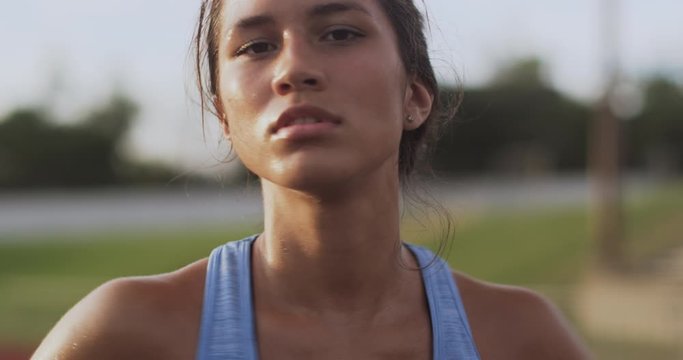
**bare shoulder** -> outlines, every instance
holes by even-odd
[[[132,358],[157,359],[192,358],[194,354],[187,355],[187,351],[193,351],[198,332],[206,265],[206,258],[170,273],[151,276],[122,278],[109,281],[95,289],[65,314],[50,332],[33,355],[32,359],[117,359]]]
[[[514,359],[591,359],[590,354],[556,306],[543,296],[531,290],[519,287],[498,285],[481,281],[455,271],[453,275],[459,288],[476,343],[483,359],[495,359],[499,358]]]

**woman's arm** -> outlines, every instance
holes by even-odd
[[[168,347],[164,348],[164,337],[168,335],[168,331],[163,325],[169,321],[162,316],[163,306],[159,305],[162,285],[156,278],[126,278],[110,281],[102,285],[89,294],[64,315],[39,346],[32,358],[36,360],[125,359],[169,359]]]
[[[203,259],[171,273],[151,276],[122,278],[110,281],[97,288],[78,303],[57,323],[38,348],[32,358],[36,360],[121,359],[194,359],[198,337],[207,259]]]

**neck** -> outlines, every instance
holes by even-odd
[[[347,313],[364,311],[381,307],[385,301],[395,295],[407,273],[405,265],[414,266],[414,261],[401,244],[399,229],[399,187],[397,179],[344,187],[342,191],[335,189],[334,196],[317,196],[283,188],[263,179],[263,189],[265,216],[264,233],[256,242],[254,253],[255,282],[262,282],[259,288],[266,292],[266,298],[277,299],[279,304],[304,310],[326,311]]]

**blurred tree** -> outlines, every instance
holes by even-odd
[[[677,84],[671,80],[663,77],[655,77],[646,81],[644,86],[645,92],[644,106],[640,114],[626,124],[629,148],[627,159],[628,165],[647,168],[652,171],[667,174],[674,172],[679,172],[683,170],[683,89]]]
[[[137,113],[137,107],[133,101],[120,94],[114,94],[108,103],[91,111],[80,121],[73,125],[57,125],[50,114],[40,108],[21,109],[9,114],[0,124],[0,187],[67,187],[96,186],[154,180],[167,181],[173,173],[164,166],[135,164],[121,155],[121,144]]]
[[[121,94],[116,93],[112,96],[107,104],[90,112],[82,121],[82,127],[102,136],[111,139],[115,142],[122,138],[129,129],[134,119],[138,112],[138,106],[130,99]]]
[[[530,58],[524,58],[506,65],[501,68],[497,71],[490,84],[491,87],[512,88],[543,88],[548,87],[548,83],[545,69],[541,60],[537,58],[534,57]]]
[[[590,111],[588,107],[571,100],[548,85],[542,73],[542,63],[536,59],[527,59],[501,69],[488,87],[467,90],[456,121],[449,126],[436,151],[433,163],[435,170],[449,174],[494,171],[517,175],[535,174],[558,170],[581,170],[586,166],[587,127]],[[445,98],[452,97],[454,90],[445,91]]]
[[[24,179],[31,177],[32,168],[31,164],[42,161],[38,160],[47,157],[42,147],[36,145],[42,143],[49,137],[46,130],[48,121],[47,116],[41,109],[20,109],[7,116],[0,124],[0,184],[6,185],[15,184]]]

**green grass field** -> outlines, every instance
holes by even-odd
[[[245,225],[244,229],[230,229],[212,230],[202,229],[168,232],[161,231],[151,232],[88,234],[54,237],[28,238],[8,244],[0,244],[0,325],[0,343],[35,344],[70,306],[102,282],[117,277],[152,274],[170,271],[206,256],[215,247],[229,240],[238,239],[255,230]]]
[[[205,256],[216,246],[230,240],[235,240],[258,231],[258,226],[247,225],[238,229],[191,229],[176,231],[123,232],[119,233],[41,236],[0,242],[0,344],[36,344],[67,309],[99,284],[114,277],[159,273],[172,270]],[[583,207],[521,211],[504,211],[484,213],[457,220],[455,237],[445,255],[453,267],[482,279],[503,283],[524,285],[545,291],[563,308],[569,309],[567,294],[594,262],[589,213]],[[641,263],[683,243],[683,187],[681,183],[666,187],[636,202],[627,202],[625,213],[626,227],[626,245],[629,261]],[[634,353],[652,354],[651,359],[662,358],[672,350],[659,347],[653,348],[589,339],[602,358],[611,358],[620,347]],[[405,233],[406,239],[436,248],[439,236],[408,221]]]

